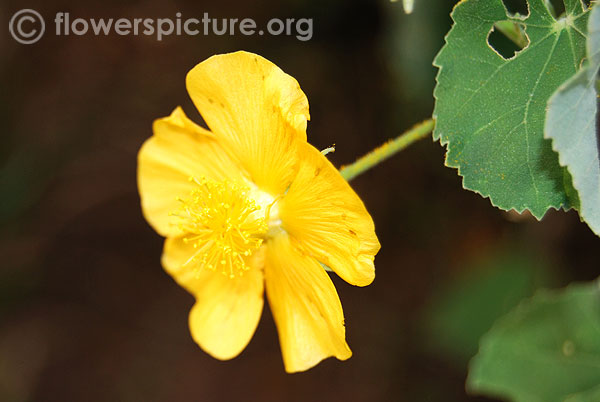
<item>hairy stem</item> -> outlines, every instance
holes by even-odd
[[[434,122],[431,118],[416,125],[408,131],[378,147],[360,158],[350,165],[343,166],[340,170],[341,175],[348,181],[349,181],[392,156],[398,152],[406,148],[417,141],[430,135],[434,127]]]

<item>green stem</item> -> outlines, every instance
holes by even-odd
[[[394,139],[387,142],[363,156],[353,163],[349,165],[343,166],[340,170],[341,175],[348,181],[350,181],[359,175],[382,162],[402,150],[421,139],[427,137],[432,131],[434,127],[434,122],[431,118],[416,125],[412,128]]]
[[[525,48],[528,44],[528,39],[523,30],[519,24],[509,20],[499,21],[494,24],[494,27],[501,32],[521,49]]]

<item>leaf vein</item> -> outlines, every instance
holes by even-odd
[[[554,53],[554,51],[558,43],[561,34],[557,35],[547,58],[543,66],[531,91],[528,101],[526,102],[524,118],[525,129],[526,149],[526,160],[531,180],[536,196],[536,202],[540,203],[539,202],[539,191],[538,187],[536,183],[535,177],[531,163],[530,150],[531,150],[529,137],[530,133],[527,121],[529,114],[529,108],[533,99],[534,94],[536,91],[542,76],[546,70],[551,59]]]

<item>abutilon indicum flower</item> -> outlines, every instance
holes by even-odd
[[[208,353],[218,359],[229,359],[238,355],[251,339],[261,316],[265,290],[277,326],[286,372],[307,370],[331,355],[343,361],[352,355],[345,339],[344,317],[340,301],[324,265],[352,285],[365,286],[374,280],[374,257],[380,247],[371,218],[360,199],[325,156],[307,142],[308,101],[295,79],[264,58],[247,52],[211,56],[187,74],[187,90],[211,131],[194,124],[179,107],[168,117],[154,121],[154,134],[141,148],[138,159],[138,182],[144,216],[155,230],[166,238],[162,258],[163,268],[197,299],[188,317],[192,338]]]

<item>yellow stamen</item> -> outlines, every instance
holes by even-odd
[[[178,226],[187,235],[183,238],[184,243],[193,245],[194,253],[182,266],[192,266],[194,270],[204,267],[213,271],[219,270],[225,275],[234,278],[237,274],[241,275],[250,268],[247,263],[247,259],[262,245],[264,237],[268,229],[266,214],[257,212],[262,208],[255,201],[251,195],[250,188],[227,180],[220,182],[203,178],[189,178],[196,185],[187,198],[176,198],[181,204],[180,210],[168,214],[175,218]]]

